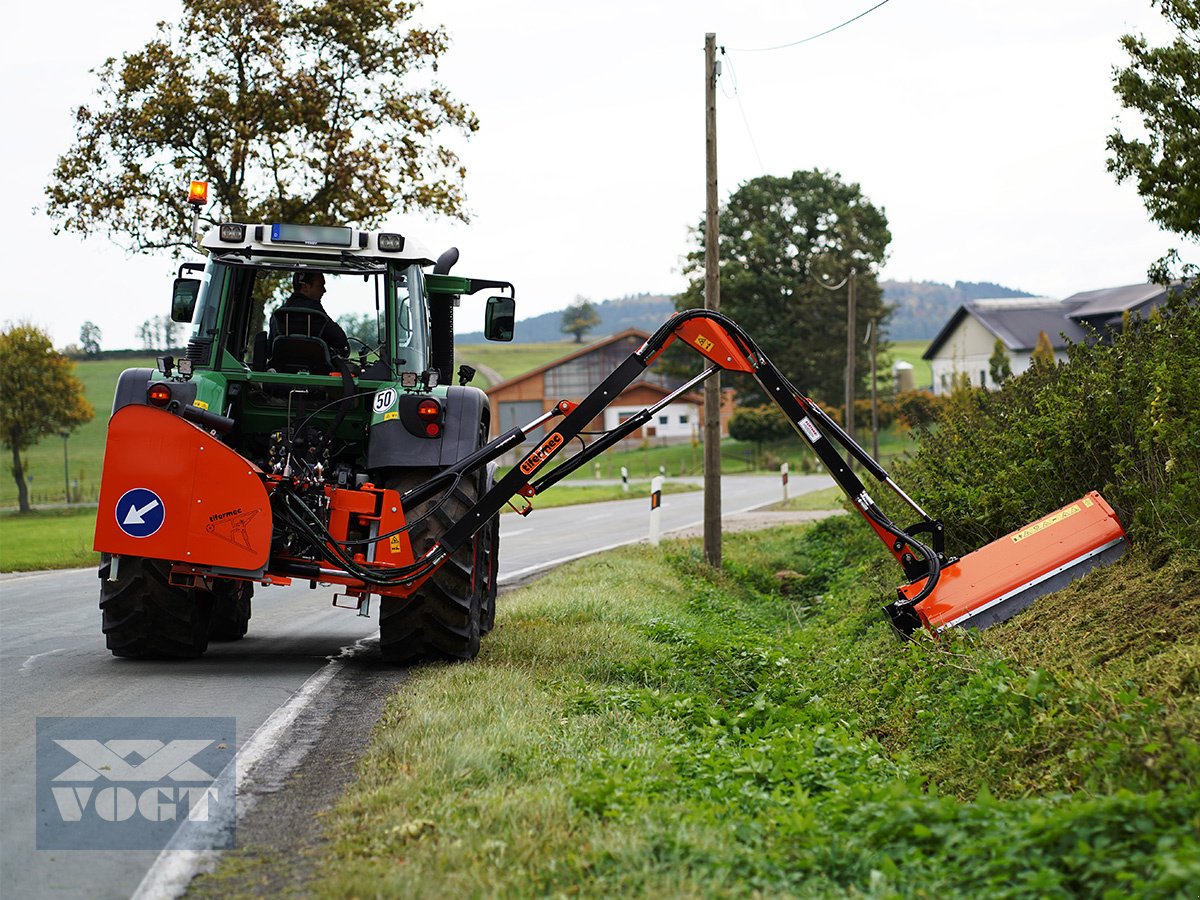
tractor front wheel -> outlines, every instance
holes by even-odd
[[[251,616],[251,601],[253,594],[253,585],[248,581],[220,579],[214,585],[212,591],[212,610],[209,637],[210,641],[235,641],[245,636]]]
[[[131,556],[120,557],[117,567],[117,579],[109,580],[114,562],[110,555],[103,553],[99,570],[102,626],[108,648],[114,656],[138,658],[188,658],[200,656],[207,648],[213,599],[207,592],[189,590],[169,584],[169,563]]]

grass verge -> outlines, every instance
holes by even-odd
[[[851,517],[837,517],[808,530],[791,528],[727,537],[724,573],[712,575],[695,543],[672,543],[664,555],[636,546],[569,566],[509,597],[479,659],[471,665],[421,667],[387,706],[354,787],[328,818],[328,843],[320,850],[316,896],[577,895],[718,896],[804,895],[1049,897],[1188,896],[1200,879],[1200,572],[1193,558],[1147,558],[1135,551],[1015,620],[982,633],[899,643],[878,612],[897,579],[892,565]]]
[[[541,509],[580,504],[625,500],[650,497],[650,482],[630,482],[628,491],[624,491],[621,485],[598,485],[574,484],[568,481],[554,486],[545,493],[537,495],[532,501],[535,508]],[[663,484],[662,494],[688,493],[701,490],[700,486],[696,485],[668,481]],[[511,507],[506,507],[502,512],[512,512]],[[520,498],[516,497],[512,502],[519,503]]]
[[[95,508],[37,510],[28,514],[0,514],[0,572],[4,572],[85,567],[98,564],[100,555],[91,550],[94,535],[96,512]]]

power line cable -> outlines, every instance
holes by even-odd
[[[861,13],[839,24],[819,33],[786,44],[768,47],[754,48],[728,48],[734,52],[765,52],[789,48],[813,41],[832,33],[862,18],[886,4],[890,0],[883,0]]]

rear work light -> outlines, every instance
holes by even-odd
[[[246,231],[246,226],[242,224],[225,223],[220,226],[219,233],[219,239],[224,242],[234,242],[239,243],[245,241]]]
[[[377,236],[377,246],[379,251],[384,252],[398,252],[403,250],[405,241],[404,236],[396,233],[379,233]]]
[[[147,400],[149,404],[159,407],[164,407],[168,405],[172,398],[171,390],[168,385],[160,382],[151,385],[147,392]]]

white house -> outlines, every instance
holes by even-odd
[[[1066,360],[1068,344],[1103,339],[1108,331],[1120,328],[1125,313],[1144,316],[1167,299],[1168,289],[1160,285],[1142,284],[1077,293],[1063,300],[1048,298],[1011,298],[968,301],[956,311],[930,344],[922,357],[931,363],[934,393],[939,394],[950,391],[956,378],[965,375],[973,385],[995,388],[989,369],[997,338],[1001,341],[1009,358],[1012,374],[1019,374],[1030,366],[1032,353],[1042,332],[1049,336],[1057,360]]]

